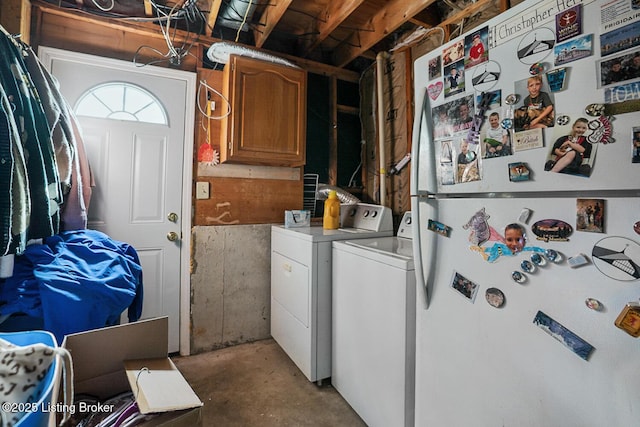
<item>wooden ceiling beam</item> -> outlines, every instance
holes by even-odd
[[[313,30],[318,33],[313,37],[311,44],[304,50],[303,56],[307,56],[312,51],[324,40],[352,14],[365,0],[335,0],[329,2],[324,10],[321,12],[316,21],[316,28]]]
[[[334,52],[332,59],[333,64],[340,67],[344,66],[380,41],[425,8],[435,2],[435,0],[416,0],[409,2],[405,0],[391,0],[370,19],[368,27],[372,31],[356,31],[341,44]]]
[[[213,35],[213,29],[215,28],[215,24],[218,16],[222,0],[208,0],[209,5],[207,9],[208,10],[207,27],[211,30],[210,35],[214,36]]]
[[[265,8],[263,13],[259,20],[259,28],[255,29],[254,32],[255,45],[257,48],[261,48],[292,2],[292,0],[271,0],[268,6]]]
[[[449,34],[450,32],[448,26],[454,24],[458,23],[464,19],[468,18],[476,14],[490,6],[494,0],[479,0],[476,2],[457,13],[448,18],[440,23],[439,26],[443,28]],[[448,41],[449,36],[447,36]]]

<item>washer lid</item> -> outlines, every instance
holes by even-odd
[[[360,239],[376,237],[389,237],[393,235],[393,230],[381,231],[373,231],[364,229],[348,228],[341,228],[334,230],[327,230],[320,226],[314,226],[295,228],[286,228],[281,225],[273,225],[271,230],[278,233],[282,233],[292,237],[315,242],[329,242],[339,240]]]
[[[402,268],[408,270],[414,270],[412,240],[403,238],[393,237],[382,237],[380,238],[373,238],[353,240],[349,240],[342,242],[335,242],[333,247],[347,250],[355,254]]]

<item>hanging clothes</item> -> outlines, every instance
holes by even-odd
[[[4,53],[0,59],[0,179],[0,256],[23,253],[28,240],[44,238],[65,230],[77,230],[86,228],[93,181],[79,125],[69,105],[60,92],[57,81],[44,67],[32,49],[9,34],[0,25],[0,50]]]
[[[29,189],[32,204],[26,239],[38,239],[56,234],[59,230],[59,207],[62,201],[59,178],[49,131],[45,114],[37,92],[27,72],[23,59],[23,50],[18,43],[2,30],[0,38],[0,51],[4,52],[0,60],[0,82],[12,106],[12,111],[23,147],[27,169]],[[24,250],[20,240],[11,240],[9,252],[20,253]],[[13,205],[14,211],[21,207]]]
[[[88,208],[91,196],[93,183],[89,164],[77,120],[66,100],[61,94],[57,80],[44,67],[31,47],[26,47],[26,55],[25,60],[29,73],[32,77],[45,109],[52,137],[58,172],[60,179],[64,200],[61,209],[61,217],[60,230],[65,231],[83,229],[87,227]]]

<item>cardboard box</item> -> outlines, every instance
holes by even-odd
[[[201,414],[202,403],[172,362],[168,357],[168,317],[162,317],[68,335],[64,339],[63,345],[71,354],[73,361],[74,383],[74,394],[91,394],[103,400],[126,391],[134,391],[139,408],[147,412],[164,412],[160,416],[142,425],[172,427],[189,427],[202,425]]]

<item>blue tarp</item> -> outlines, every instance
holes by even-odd
[[[43,319],[45,329],[53,333],[59,343],[68,334],[118,324],[121,313],[128,308],[128,321],[137,321],[141,316],[143,295],[142,270],[137,252],[132,246],[112,239],[104,233],[94,230],[78,230],[63,232],[44,239],[42,245],[29,245],[22,256],[16,256],[13,276],[0,283],[0,315],[22,313]]]

